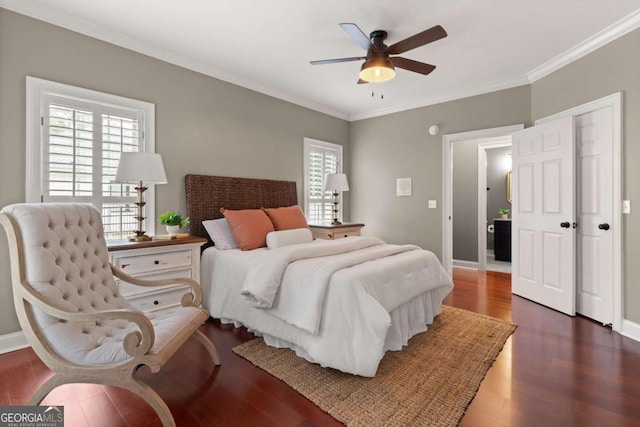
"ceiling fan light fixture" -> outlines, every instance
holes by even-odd
[[[376,57],[366,60],[364,63],[359,74],[359,78],[366,82],[377,83],[387,81],[393,79],[395,76],[395,68],[391,61],[387,58]]]

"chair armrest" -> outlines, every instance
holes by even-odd
[[[203,295],[201,285],[195,280],[188,278],[163,279],[155,280],[146,280],[134,277],[128,274],[111,264],[111,269],[114,276],[126,282],[139,286],[150,287],[172,285],[180,284],[189,286],[191,288],[191,292],[186,293],[181,300],[182,306],[201,306]]]
[[[38,309],[56,318],[68,321],[89,322],[116,319],[123,319],[135,323],[140,330],[126,334],[123,344],[126,353],[132,357],[144,356],[152,347],[155,340],[155,334],[153,326],[150,320],[140,311],[133,309],[122,309],[100,310],[93,312],[71,312],[67,310],[53,306],[49,303],[44,301],[40,295],[34,291],[30,286],[22,287],[22,298]]]

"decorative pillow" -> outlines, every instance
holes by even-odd
[[[235,240],[230,227],[226,219],[224,218],[217,219],[201,221],[204,227],[217,249],[222,250],[235,249],[239,247]]]
[[[234,238],[241,250],[250,250],[266,246],[266,234],[274,230],[273,224],[267,215],[261,209],[229,210],[221,207],[220,211],[226,219],[230,227]]]
[[[290,245],[313,242],[313,237],[310,228],[299,228],[297,229],[284,230],[278,231],[274,231],[267,234],[266,238],[267,248],[272,249]]]
[[[294,206],[275,208],[262,208],[266,213],[273,224],[276,231],[303,228],[308,228],[308,224],[301,208],[297,205],[292,205]]]

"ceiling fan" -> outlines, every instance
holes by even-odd
[[[391,55],[397,55],[438,40],[447,36],[446,32],[440,24],[389,46],[385,45],[384,41],[387,37],[387,32],[383,30],[374,30],[368,38],[361,29],[354,23],[340,23],[340,27],[358,44],[367,51],[366,56],[351,57],[343,58],[310,61],[311,65],[316,65],[365,60],[361,68],[358,83],[381,82],[392,79],[395,75],[395,67],[426,75],[432,72],[436,66],[397,56],[391,57]]]

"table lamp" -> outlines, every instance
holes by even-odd
[[[346,174],[340,173],[333,174],[327,174],[325,182],[325,191],[333,191],[333,218],[332,225],[342,225],[338,218],[338,211],[339,213],[338,202],[339,204],[338,197],[340,192],[349,190]]]
[[[134,184],[138,185],[135,189],[138,193],[138,202],[134,204],[138,205],[138,230],[134,231],[135,235],[128,239],[136,242],[152,240],[148,237],[143,229],[143,222],[145,218],[143,215],[143,208],[145,205],[143,193],[147,188],[143,183],[152,184],[166,184],[167,180],[161,156],[159,154],[142,152],[122,152],[115,179],[116,182]]]

